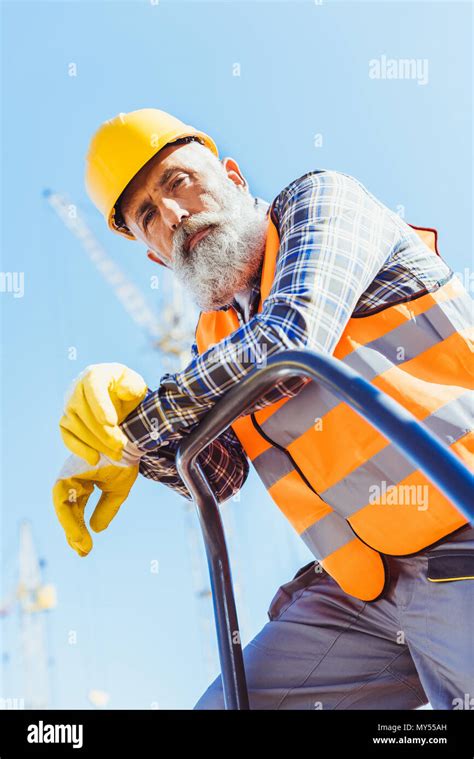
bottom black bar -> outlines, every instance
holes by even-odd
[[[474,756],[474,704],[468,703],[465,709],[449,711],[306,711],[257,712],[217,711],[116,710],[94,711],[51,710],[35,711],[7,709],[0,711],[0,759],[15,759],[38,756],[58,757],[75,756],[129,756],[133,759],[167,755],[174,745],[173,753],[182,754],[183,749],[218,752],[224,756],[229,748],[234,754],[238,744],[247,752],[255,753],[257,737],[261,737],[266,757],[274,750],[282,751],[282,742],[287,738],[292,741],[294,755],[310,752],[313,757],[329,747],[337,752],[337,756],[354,756],[354,752],[360,752],[360,756],[451,757],[470,759]]]

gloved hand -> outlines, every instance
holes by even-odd
[[[96,533],[106,529],[128,495],[138,475],[141,452],[134,444],[127,442],[121,460],[115,463],[101,453],[96,466],[92,467],[83,459],[75,455],[68,457],[53,487],[53,503],[58,518],[65,532],[68,543],[81,556],[86,556],[92,548],[93,542],[84,520],[84,510],[95,485],[101,490],[102,494],[90,519],[90,526]]]
[[[65,411],[60,421],[60,429],[63,441],[72,453],[85,460],[92,466],[96,466],[99,461],[99,453],[103,454],[114,461],[120,461],[127,439],[119,425],[139,404],[145,397],[148,389],[146,383],[139,374],[120,363],[103,363],[88,366],[79,376],[66,403]]]

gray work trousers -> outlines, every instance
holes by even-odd
[[[408,557],[386,557],[391,572],[388,590],[382,599],[368,603],[347,595],[317,562],[311,562],[300,569],[293,579],[279,587],[268,609],[269,620],[252,641],[244,647],[243,652],[251,709],[276,710],[415,709],[429,702],[434,709],[474,709],[474,579],[447,579],[474,576],[474,527],[467,526],[436,545]],[[194,709],[225,709],[221,681],[219,675],[195,704]]]

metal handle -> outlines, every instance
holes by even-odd
[[[473,487],[474,478],[456,455],[423,426],[403,407],[333,356],[306,351],[288,350],[269,357],[265,366],[253,369],[243,380],[220,399],[195,429],[181,442],[176,457],[177,470],[195,500],[203,534],[208,562],[213,600],[225,703],[226,709],[249,709],[241,645],[227,549],[217,501],[196,459],[199,453],[221,434],[234,421],[241,416],[267,391],[279,382],[296,377],[308,377],[322,385],[353,408],[390,440],[409,459],[430,478],[435,485],[445,494],[468,520],[474,519]]]

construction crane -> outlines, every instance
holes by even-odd
[[[8,697],[3,699],[5,708],[46,709],[50,704],[50,662],[48,651],[46,628],[46,613],[55,607],[57,602],[55,586],[51,584],[45,584],[42,579],[43,560],[38,559],[34,542],[31,522],[24,520],[19,526],[19,547],[18,578],[8,598],[3,601],[0,608],[0,616],[5,619],[17,609],[19,613],[20,633],[20,646],[23,674],[23,691],[22,704],[9,705]],[[4,653],[3,660],[8,660]]]
[[[141,291],[125,274],[97,240],[75,204],[62,194],[45,189],[44,196],[65,226],[76,238],[91,261],[110,287],[130,317],[147,335],[152,347],[159,351],[170,371],[182,368],[190,361],[190,348],[194,335],[194,329],[198,312],[185,303],[183,291],[176,279],[171,277],[161,289],[160,320],[150,307]],[[185,505],[185,526],[191,561],[191,572],[196,600],[204,668],[208,678],[214,676],[218,661],[217,642],[215,636],[212,597],[203,543],[194,504],[186,500]],[[228,501],[220,508],[232,561],[235,597],[239,612],[241,632],[248,629],[248,616],[241,596],[238,557],[233,550],[235,531],[234,515]]]
[[[184,307],[182,291],[175,279],[167,283],[166,292],[170,292],[171,297],[164,296],[160,311],[160,320],[147,303],[147,299],[140,290],[127,276],[105,250],[95,237],[87,224],[80,214],[76,205],[70,202],[65,196],[47,189],[42,193],[65,226],[79,241],[83,249],[100,274],[112,289],[115,295],[133,322],[145,332],[153,347],[161,352],[167,364],[175,363],[177,358],[181,362],[189,360],[190,343],[192,310]]]

